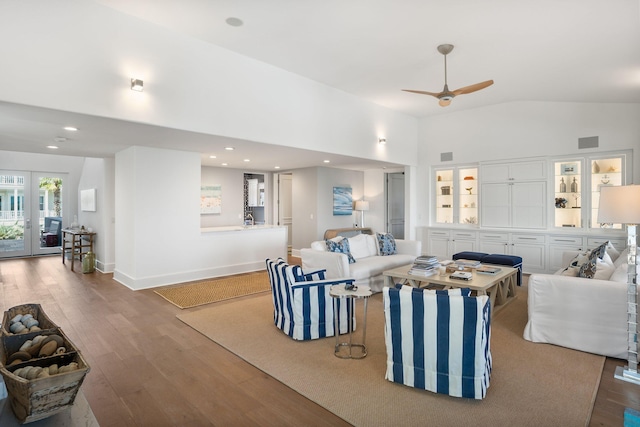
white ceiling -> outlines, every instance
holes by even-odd
[[[180,33],[186,34],[306,77],[400,112],[419,117],[514,101],[640,103],[640,0],[394,0],[325,0],[319,1],[273,0],[95,0],[96,2]],[[112,141],[136,140],[162,147],[204,151],[204,141],[217,144],[244,147],[236,153],[225,153],[233,167],[269,170],[285,157],[288,163],[279,165],[284,169],[317,165],[323,156],[317,152],[271,146],[100,118],[0,103],[0,149],[41,152],[42,139],[60,135],[59,124],[68,120],[92,131],[80,137],[92,144],[60,144],[59,154],[90,156],[109,156],[124,147]],[[439,107],[435,98],[403,92],[401,88],[440,92],[444,82],[443,58],[435,48],[442,43],[452,43],[456,47],[448,57],[448,82],[451,90],[493,78],[495,84],[481,91],[457,97],[448,108]],[[391,165],[332,155],[330,165],[361,169]],[[229,16],[241,19],[245,24],[236,28],[224,23]],[[250,165],[240,164],[247,150],[252,153]],[[179,148],[172,144],[178,132],[184,142]],[[65,134],[72,139],[81,136]]]

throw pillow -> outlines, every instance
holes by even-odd
[[[615,267],[613,265],[608,254],[606,254],[602,260],[596,258],[596,272],[593,279],[609,280],[612,274],[615,270]]]
[[[607,250],[607,246],[609,243],[608,241],[600,245],[591,251],[590,258],[594,258],[597,257],[601,259],[602,259]]]
[[[389,233],[376,233],[378,241],[379,251],[381,256],[392,255],[397,253],[397,249],[395,240],[393,236]]]
[[[350,248],[348,239],[343,239],[337,242],[332,240],[326,240],[326,244],[327,250],[331,252],[342,253],[347,255],[349,263],[355,263],[356,261],[350,252]]]
[[[595,258],[591,258],[581,266],[579,272],[579,277],[587,278],[591,279],[595,277],[596,271],[596,260]]]
[[[585,263],[589,260],[588,254],[579,253],[581,254],[576,255],[567,267],[560,272],[561,275],[574,277],[579,276],[579,273],[582,266]]]
[[[350,251],[352,255],[356,260],[370,256],[367,241],[367,236],[363,234],[358,235],[347,239],[349,241]]]
[[[606,250],[606,251],[614,262],[616,261],[620,254],[620,253],[613,245],[609,240]]]
[[[628,264],[620,264],[614,271],[610,277],[609,280],[613,282],[626,283],[628,282]]]

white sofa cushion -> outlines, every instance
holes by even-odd
[[[359,234],[359,235],[349,238],[348,239],[352,256],[357,260],[368,257],[377,255],[376,244],[375,238],[373,235]]]

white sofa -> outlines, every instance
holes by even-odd
[[[606,267],[599,262],[595,278],[572,277],[561,270],[553,274],[531,274],[528,283],[528,322],[524,331],[524,339],[534,342],[548,343],[591,353],[622,359],[627,359],[627,265],[628,253],[626,249],[622,254],[610,257],[614,268]],[[578,252],[566,252],[563,256],[563,264],[568,266],[575,257]]]
[[[416,257],[421,256],[421,241],[395,239],[396,247],[396,253],[392,255],[380,255],[376,235],[361,234],[356,236],[348,238],[352,255],[355,259],[355,263],[349,264],[348,258],[346,254],[327,251],[325,241],[316,241],[311,244],[311,248],[301,249],[302,267],[304,271],[311,271],[326,269],[326,279],[346,277],[354,278],[356,285],[369,285],[373,292],[381,292],[384,285],[384,278],[381,272],[397,267],[413,263]]]

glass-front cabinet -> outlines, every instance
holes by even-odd
[[[436,186],[435,190],[436,210],[436,223],[443,224],[450,224],[454,222],[453,198],[455,189],[453,180],[454,176],[454,169],[443,169],[441,170],[436,170]]]
[[[438,224],[455,224],[478,225],[478,167],[460,167],[434,170],[435,178],[435,222]]]
[[[622,229],[622,224],[602,224],[598,222],[598,213],[600,189],[603,186],[619,186],[625,184],[623,172],[623,157],[619,156],[614,156],[606,158],[595,158],[590,160],[591,179],[590,180],[591,204],[591,228],[607,228]]]
[[[582,176],[583,164],[582,160],[572,160],[558,161],[554,163],[554,190],[555,200],[554,223],[555,227],[572,227],[581,228],[583,223],[582,214],[582,206],[583,202],[582,195]]]
[[[473,168],[462,168],[458,170],[458,182],[460,183],[458,191],[459,198],[458,209],[458,214],[459,222],[463,224],[469,224],[478,225],[478,167]]]
[[[578,158],[564,158],[553,161],[553,168],[554,174],[552,180],[554,198],[553,223],[556,228],[580,228],[603,229],[607,228],[622,229],[622,224],[599,224],[598,219],[598,213],[600,189],[604,186],[616,186],[625,185],[630,179],[630,171],[627,167],[627,162],[631,161],[630,154],[620,152],[601,155],[594,155]]]

